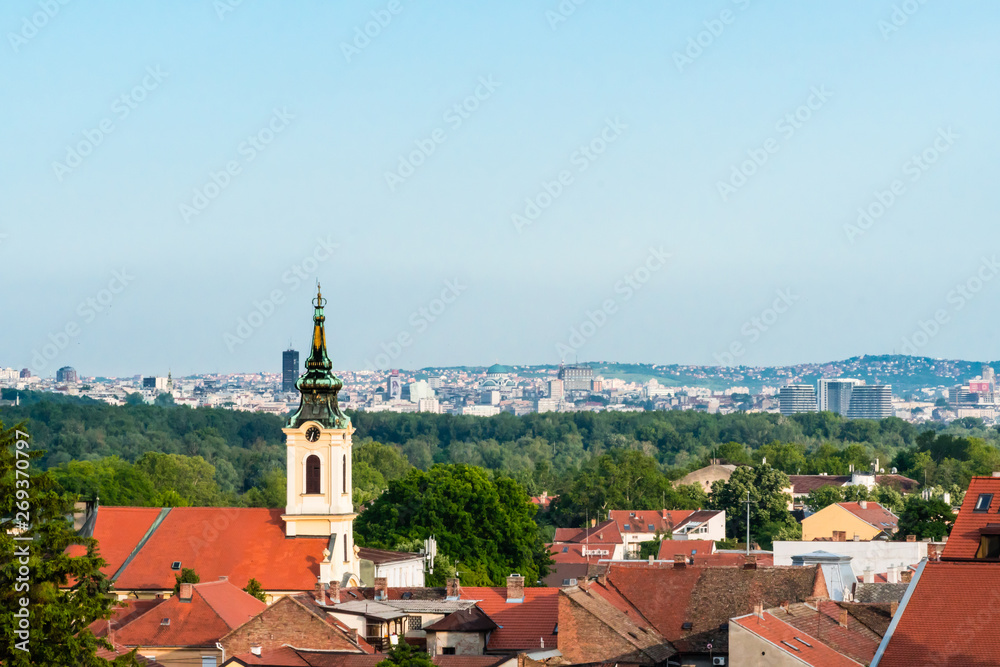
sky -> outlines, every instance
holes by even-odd
[[[10,0],[0,5],[0,146],[0,367],[28,367],[44,377],[69,364],[83,376],[278,371],[282,349],[307,349],[316,281],[323,285],[331,358],[338,369],[610,361],[651,363],[780,365],[895,352],[971,360],[994,358],[1000,325],[997,202],[1000,96],[1000,4],[898,0],[816,2],[547,0],[461,3],[395,0],[342,3],[235,0],[132,3]]]

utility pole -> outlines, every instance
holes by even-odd
[[[747,500],[745,501],[746,507],[746,555],[749,556],[750,552],[750,503],[751,505],[749,490],[747,492]]]

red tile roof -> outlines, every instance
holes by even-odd
[[[255,656],[251,653],[245,653],[234,656],[223,665],[239,665],[269,667],[374,667],[386,658],[385,654],[369,655],[325,652],[297,649],[290,647],[283,647],[279,649],[263,650],[261,656]],[[433,663],[439,667],[489,667],[508,660],[509,656],[449,655],[436,655],[431,657]]]
[[[89,628],[95,636],[102,637],[109,634],[109,627],[113,631],[126,625],[139,616],[165,601],[162,597],[157,599],[142,600],[131,599],[118,602],[114,608],[112,615],[109,619],[100,619],[91,623]]]
[[[460,599],[478,600],[478,605],[500,628],[491,634],[486,648],[499,651],[520,650],[537,650],[541,648],[556,648],[558,639],[555,631],[558,620],[558,587],[524,587],[524,601],[520,603],[507,603],[507,588],[461,587]]]
[[[924,664],[984,667],[997,664],[997,658],[1000,654],[1000,635],[996,630],[1000,623],[1000,605],[998,599],[1000,588],[1000,562],[937,562],[931,561],[924,564],[914,579],[908,598],[904,597],[887,637],[879,667],[899,667]]]
[[[281,509],[235,508],[184,508],[172,508],[115,581],[117,590],[168,590],[173,588],[177,571],[170,569],[173,562],[180,561],[182,568],[193,568],[204,581],[216,580],[226,575],[234,585],[242,589],[251,578],[256,578],[267,591],[296,591],[313,590],[323,552],[329,541],[325,538],[285,538]],[[135,508],[99,507],[95,531],[102,553],[109,553],[119,560],[134,549],[159,510],[136,514]]]
[[[673,529],[691,516],[694,512],[690,510],[641,510],[637,511],[619,510],[614,510],[609,513],[610,518],[617,526],[621,533],[654,533],[658,531],[662,534],[672,533]]]
[[[662,540],[657,558],[663,560],[672,560],[676,554],[683,554],[686,556],[704,556],[714,553],[715,549],[715,545],[714,541],[708,540]]]
[[[768,613],[764,612],[761,617],[754,614],[733,618],[731,622],[743,628],[773,645],[775,650],[792,656],[807,665],[818,667],[854,667],[861,664],[839,653],[814,637]]]
[[[973,477],[942,554],[942,559],[955,559],[974,558],[980,543],[980,530],[992,523],[1000,523],[1000,477]],[[986,512],[975,512],[974,509],[980,494],[994,494]]]
[[[788,475],[792,486],[793,494],[808,494],[813,491],[826,486],[843,486],[852,479],[850,476],[829,475]]]
[[[845,502],[837,503],[837,505],[850,512],[862,520],[868,523],[878,529],[889,532],[895,532],[898,525],[898,517],[877,502],[867,501],[860,502]],[[862,506],[862,502],[866,505]]]
[[[560,543],[573,542],[577,543],[594,542],[602,543],[623,544],[624,540],[618,528],[613,521],[609,520],[600,523],[593,527],[585,529],[557,528],[554,537],[554,543]]]
[[[179,596],[174,596],[146,612],[115,632],[115,641],[126,646],[139,646],[145,648],[159,646],[184,646],[213,647],[219,639],[266,608],[266,604],[225,581],[216,581],[193,586],[193,593],[190,601],[182,601]],[[163,619],[170,619],[168,624],[163,623]]]
[[[821,601],[814,604],[800,604],[790,605],[784,610],[769,610],[780,620],[820,640],[838,652],[862,664],[870,664],[881,641],[880,636],[852,615],[847,607],[832,601]],[[846,628],[841,625],[841,619],[846,620]],[[861,605],[847,605],[856,608]]]
[[[108,564],[100,570],[107,576],[113,576],[121,566],[152,525],[162,509],[158,508],[118,507],[108,508],[100,507],[98,511],[92,536],[97,539],[100,545],[100,555]],[[72,545],[67,551],[72,558],[86,554],[86,549],[80,545]]]

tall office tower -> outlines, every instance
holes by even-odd
[[[31,373],[30,369],[26,368],[23,368],[20,372],[20,378],[22,379],[26,379],[31,378]]]
[[[853,388],[850,405],[846,416],[851,419],[880,419],[891,416],[893,412],[891,401],[891,385],[861,385]]]
[[[562,380],[558,379],[548,381],[548,397],[558,401],[564,399],[564,384]]]
[[[76,383],[78,380],[77,372],[74,368],[66,366],[57,370],[56,375],[56,381],[59,382]]]
[[[845,416],[849,408],[851,395],[854,387],[865,384],[861,380],[849,378],[821,378],[817,383],[818,411],[829,411]]]
[[[817,411],[817,405],[816,390],[810,385],[799,384],[795,385],[788,385],[781,388],[779,395],[779,408],[782,415],[791,415],[797,413]]]
[[[387,379],[387,396],[389,400],[400,400],[402,397],[402,387],[398,369],[392,369]]]
[[[299,376],[299,352],[290,348],[282,353],[282,392],[292,392],[296,391],[296,382]]]
[[[564,391],[591,391],[593,379],[593,370],[590,366],[584,365],[562,366],[558,372],[558,379],[563,380]]]

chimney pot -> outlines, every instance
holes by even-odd
[[[841,627],[848,628],[848,614],[847,610],[842,609],[840,612],[840,616],[839,623]]]
[[[179,592],[178,594],[181,601],[191,601],[193,594],[193,583],[181,583],[179,588]]]
[[[314,592],[314,598],[317,603],[321,605],[327,605],[326,592],[326,588],[325,584],[321,581],[317,581]]]
[[[340,581],[331,581],[328,585],[328,592],[329,604],[338,604],[340,601]]]
[[[374,580],[375,601],[387,600],[387,577],[376,577]]]
[[[867,502],[866,500],[862,500],[858,502],[861,509],[867,509]]]
[[[460,597],[460,583],[458,578],[450,578],[446,580],[446,597],[450,600],[458,600]]]
[[[909,583],[912,581],[912,577],[913,573],[912,570],[907,569],[900,572],[900,579],[902,583]]]
[[[906,537],[906,542],[916,542],[916,535],[914,534],[908,534]]]
[[[516,573],[513,573],[508,576],[506,581],[507,587],[507,603],[524,601],[524,577]]]
[[[686,555],[682,554],[674,554],[674,568],[678,569],[685,568],[687,565]]]

